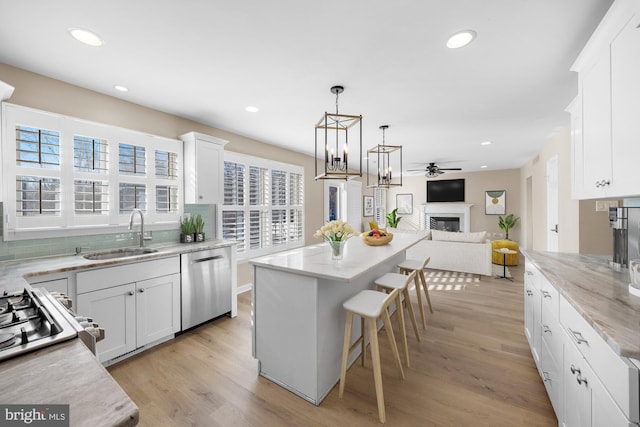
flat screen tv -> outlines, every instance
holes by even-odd
[[[450,180],[431,180],[426,182],[427,188],[427,192],[426,197],[427,203],[432,202],[465,202],[465,179],[452,179]]]

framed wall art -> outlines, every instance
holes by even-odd
[[[506,190],[493,190],[485,192],[485,215],[504,215],[506,212]]]
[[[372,217],[374,214],[374,200],[373,196],[365,196],[367,195],[363,196],[363,216],[366,217]]]
[[[397,214],[402,215],[413,215],[413,194],[396,194],[396,202]]]

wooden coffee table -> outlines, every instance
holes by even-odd
[[[506,276],[506,255],[509,254],[509,255],[516,254],[519,252],[517,251],[503,248],[501,249],[494,249],[493,252],[503,254],[503,275],[497,275],[496,278],[502,279],[506,279],[512,281],[513,281],[513,278]]]

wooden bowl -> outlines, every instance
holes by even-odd
[[[366,233],[362,234],[363,240],[367,245],[374,246],[379,246],[387,244],[393,239],[393,234],[389,232],[387,232],[387,236],[380,237],[368,236],[367,237]]]

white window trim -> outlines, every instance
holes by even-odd
[[[224,151],[224,161],[239,163],[245,165],[245,180],[244,197],[245,203],[243,206],[233,205],[224,205],[224,199],[220,205],[220,218],[217,220],[220,225],[220,233],[222,236],[222,211],[226,210],[235,211],[241,210],[244,212],[245,224],[245,252],[237,252],[237,260],[241,261],[282,251],[298,248],[304,246],[305,226],[305,217],[303,208],[302,229],[302,240],[258,249],[248,249],[249,230],[247,222],[249,218],[249,212],[258,208],[249,204],[249,170],[251,166],[260,167],[269,169],[269,173],[273,170],[280,170],[292,173],[302,174],[304,185],[304,167],[257,157],[228,151]],[[272,210],[277,210],[284,209],[288,210],[299,205],[272,206],[270,197],[268,209],[270,219]]]
[[[183,208],[183,184],[182,173],[183,146],[181,141],[57,114],[2,102],[2,170],[0,199],[4,207],[3,229],[5,241],[96,234],[107,234],[128,231],[129,214],[119,214],[119,182],[145,183],[147,191],[147,210],[144,223],[148,230],[160,230],[177,229]],[[30,175],[59,177],[61,181],[61,216],[16,217],[15,184],[16,175]],[[60,131],[60,170],[21,167],[16,165],[16,132],[14,127],[18,124]],[[73,147],[73,135],[90,136],[108,141],[108,173],[79,172],[74,170]],[[107,182],[109,187],[109,212],[105,215],[75,215],[73,185],[75,179],[99,180]],[[120,175],[118,171],[118,145],[119,141],[146,147],[147,165],[145,176]],[[155,178],[155,149],[175,152],[178,157],[178,179]],[[170,185],[178,188],[178,212],[169,214],[160,214],[155,212],[156,200],[155,185]]]

